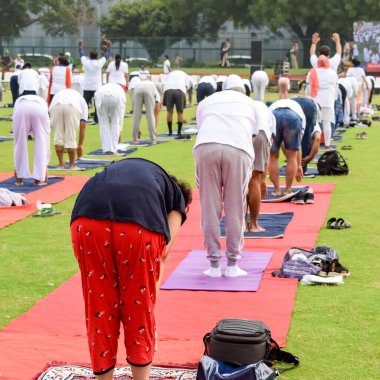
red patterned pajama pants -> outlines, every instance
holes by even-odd
[[[85,307],[88,341],[93,370],[95,374],[105,373],[113,368],[116,363],[120,321],[123,325],[127,360],[131,365],[142,366],[149,365],[153,358],[155,343],[155,329],[154,308],[156,300],[156,287],[160,276],[161,264],[161,259],[165,252],[166,245],[164,235],[152,232],[135,223],[121,223],[108,220],[97,220],[81,217],[72,222],[71,231],[74,252],[80,266]]]

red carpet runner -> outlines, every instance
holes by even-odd
[[[154,365],[189,365],[196,366],[203,352],[202,338],[215,324],[221,318],[238,318],[261,319],[270,326],[275,340],[285,346],[297,285],[297,280],[271,278],[271,271],[280,267],[284,253],[292,246],[310,248],[314,246],[319,231],[325,219],[334,185],[330,184],[313,184],[315,199],[315,205],[295,205],[288,203],[274,204],[263,204],[261,212],[281,212],[294,211],[294,218],[287,228],[284,239],[246,239],[244,250],[267,251],[274,253],[257,292],[160,291],[156,313],[159,339]],[[38,374],[50,360],[69,363],[89,362],[85,330],[80,278],[77,274],[52,293],[40,301],[29,311],[12,322],[0,332],[0,378],[6,380],[27,380]],[[189,214],[189,218],[183,227],[167,262],[166,277],[190,250],[203,248],[200,226],[200,215],[198,193],[194,191],[194,200]],[[120,343],[118,362],[125,366],[124,349]]]

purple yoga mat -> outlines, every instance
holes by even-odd
[[[257,291],[264,271],[271,259],[272,253],[268,252],[254,252],[242,251],[242,257],[239,261],[239,266],[243,269],[248,272],[248,275],[236,278],[228,278],[223,276],[220,278],[212,278],[204,275],[203,271],[209,267],[209,261],[206,257],[206,250],[192,250],[180,263],[174,270],[161,287],[161,289],[168,290],[192,290],[215,291]],[[226,268],[226,259],[222,258],[222,275]]]

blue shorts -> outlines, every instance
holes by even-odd
[[[276,121],[276,134],[271,150],[273,152],[278,152],[281,146],[283,140],[286,150],[299,150],[301,145],[301,139],[302,121],[298,114],[294,111],[288,108],[278,108],[273,111]]]

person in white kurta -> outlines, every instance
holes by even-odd
[[[335,44],[336,52],[334,56],[330,58],[330,49],[328,46],[324,45],[319,48],[319,56],[323,55],[330,59],[329,60],[330,68],[336,72],[337,72],[341,61],[342,49],[341,43],[340,41],[340,37],[338,33],[332,33],[332,40]],[[310,62],[313,68],[318,68],[318,58],[316,54],[316,47],[320,40],[320,37],[318,33],[314,33],[312,37],[312,43],[310,49]]]
[[[83,145],[85,134],[85,128],[88,117],[88,107],[86,102],[82,96],[76,91],[72,89],[63,89],[55,94],[49,108],[51,116],[52,126],[54,130],[54,141],[55,149],[59,162],[60,169],[66,168],[63,157],[66,148],[69,158],[69,165],[71,170],[79,170],[75,163],[75,158],[76,152],[79,160],[83,153]],[[79,128],[79,140],[77,144],[77,132]]]
[[[107,83],[116,83],[120,85],[126,90],[128,85],[128,74],[129,70],[128,65],[126,62],[122,61],[122,57],[120,55],[116,55],[115,57],[115,61],[110,62],[106,70],[107,74]]]
[[[34,178],[36,185],[41,186],[47,184],[47,168],[50,158],[50,123],[47,104],[45,100],[36,95],[26,95],[18,98],[14,107],[13,122],[14,144],[14,162],[15,168],[16,184],[22,186],[23,184],[23,179],[30,178]],[[33,171],[30,175],[28,152],[28,135],[33,133],[34,139],[34,154]]]
[[[267,74],[266,72],[261,70],[257,70],[252,74],[251,79],[252,86],[253,90],[253,99],[259,101],[264,101],[265,90],[269,83],[269,79]]]
[[[346,77],[352,77],[356,79],[358,86],[358,93],[356,99],[356,103],[355,108],[356,112],[359,112],[360,108],[362,105],[364,96],[367,96],[368,90],[368,83],[366,79],[366,75],[364,69],[360,66],[361,62],[355,59],[354,59],[351,61],[354,67],[351,67],[347,70]]]
[[[121,85],[113,83],[108,83],[99,88],[95,93],[95,102],[98,113],[98,117],[100,129],[100,136],[103,153],[111,152],[116,155],[118,149],[117,147],[123,127],[125,109],[126,105],[126,95]]]

